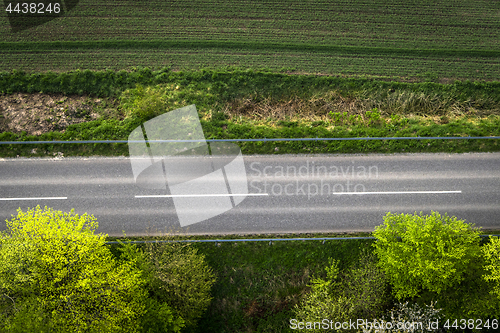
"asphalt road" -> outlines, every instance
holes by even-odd
[[[18,208],[25,210],[36,205],[53,207],[58,210],[93,214],[99,222],[99,231],[113,236],[150,235],[174,231],[193,234],[236,234],[371,231],[383,222],[383,217],[387,212],[400,213],[428,212],[432,210],[451,215],[487,229],[500,229],[500,153],[483,153],[479,154],[419,154],[385,155],[288,155],[244,156],[249,195],[237,206],[219,215],[181,228],[174,204],[169,190],[140,188],[135,182],[129,158],[0,159],[0,220],[5,221],[15,215]],[[2,222],[0,231],[7,227]]]

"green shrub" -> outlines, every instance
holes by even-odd
[[[156,333],[179,332],[185,326],[183,318],[175,314],[175,310],[163,299],[158,295],[155,267],[144,251],[136,245],[129,242],[119,242],[120,244],[118,256],[121,261],[130,262],[134,262],[142,274],[141,278],[144,282],[149,297],[145,301],[145,310],[140,319],[141,323],[141,332],[146,333]]]
[[[500,312],[500,298],[491,292],[495,284],[483,278],[487,275],[486,264],[486,260],[479,251],[468,263],[461,274],[460,280],[449,287],[440,291],[431,290],[423,287],[416,297],[411,302],[417,302],[421,307],[433,302],[437,308],[441,308],[441,314],[446,318],[473,318],[485,320],[489,318],[493,318]],[[414,258],[408,258],[408,262],[415,260]],[[429,261],[429,267],[435,264]],[[477,249],[475,244],[473,248]]]
[[[359,261],[344,273],[340,272],[338,266],[339,262],[334,259],[330,261],[330,266],[326,268],[327,275],[326,279],[316,278],[312,280],[311,291],[304,299],[302,303],[295,308],[296,319],[300,322],[321,322],[326,318],[339,322],[355,321],[360,318],[371,319],[381,315],[391,299],[387,289],[388,285],[382,271],[378,269],[375,256],[371,253],[363,252]],[[321,329],[316,331],[325,331]]]
[[[455,287],[461,283],[472,262],[480,257],[479,230],[461,220],[446,215],[442,216],[435,211],[430,215],[405,214],[397,215],[389,213],[384,217],[384,224],[375,228],[374,235],[377,239],[375,245],[375,251],[379,258],[380,267],[385,271],[393,286],[395,295],[398,299],[417,296],[421,290],[425,289],[438,294],[443,291]]]
[[[377,267],[377,261],[375,255],[367,252],[363,252],[358,262],[342,277],[343,285],[343,294],[349,299],[350,307],[351,319],[364,318],[374,318],[384,310],[390,299],[390,295],[388,291],[388,284],[384,272]]]
[[[175,317],[172,308],[166,303],[160,303],[156,298],[148,298],[146,301],[146,308],[145,313],[141,319],[141,324],[142,332],[147,333],[155,333],[178,332],[184,327],[184,320],[180,317]]]
[[[495,318],[500,311],[500,300],[495,295],[491,293],[491,286],[482,278],[486,273],[482,258],[477,258],[477,262],[473,263],[465,274],[462,282],[445,291],[438,294],[434,292],[423,291],[415,301],[421,304],[426,304],[432,301],[436,301],[436,306],[442,309],[442,313],[445,318],[469,318],[482,319],[483,322],[489,318]]]
[[[23,299],[18,298],[14,299],[4,293],[0,299],[0,323],[1,321],[0,328],[1,332],[18,333],[32,332],[41,333],[47,333],[51,332],[48,314],[44,312],[43,308],[39,306],[38,301],[33,297],[27,297]]]
[[[149,289],[150,295],[161,303],[165,303],[174,309],[176,315],[180,316],[184,321],[187,330],[193,329],[205,310],[207,309],[211,301],[212,297],[210,293],[212,287],[215,282],[215,276],[212,270],[208,265],[205,259],[204,255],[199,254],[196,249],[188,244],[176,243],[172,242],[170,243],[149,243],[145,253],[152,268],[149,270],[152,272]]]
[[[139,328],[139,318],[144,310],[145,294],[139,272],[135,267],[135,262],[116,262],[105,244],[105,234],[93,235],[98,225],[94,217],[86,214],[79,216],[72,211],[68,214],[45,207],[43,211],[39,206],[24,213],[20,208],[16,217],[7,222],[7,231],[0,234],[0,292],[3,296],[1,311],[6,318],[0,325],[3,330],[15,332],[22,320],[32,319],[36,322],[47,324],[51,331],[64,332],[136,332]]]
[[[490,242],[482,247],[484,257],[486,262],[485,267],[487,273],[484,277],[485,280],[489,282],[492,286],[491,293],[497,296],[500,301],[500,238],[490,236]]]
[[[311,292],[307,294],[300,305],[296,305],[295,310],[296,320],[300,322],[320,322],[326,318],[335,318],[338,322],[345,320],[348,316],[348,301],[345,297],[336,295],[336,290],[340,287],[339,278],[339,262],[331,258],[330,265],[325,269],[327,274],[326,280],[319,278],[312,279]],[[321,331],[318,329],[311,332]]]

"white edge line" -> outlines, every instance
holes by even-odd
[[[0,198],[0,201],[9,201],[26,200],[64,200],[68,198],[66,197],[37,197],[33,198]]]
[[[463,191],[395,191],[393,192],[334,192],[329,194],[336,195],[373,195],[396,194],[459,194]],[[181,195],[138,195],[134,198],[161,198],[184,197],[217,197],[240,196],[269,196],[269,193],[252,193],[248,194],[203,194]]]
[[[459,194],[463,192],[461,191],[394,191],[392,192],[389,191],[385,192],[335,192],[330,194],[337,195],[370,195],[395,194],[448,194],[457,193]]]
[[[219,197],[240,196],[269,196],[269,194],[267,193],[252,193],[248,194],[203,194],[181,195],[136,195],[135,198],[163,198],[182,197]]]

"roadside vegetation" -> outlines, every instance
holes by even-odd
[[[19,209],[17,217],[7,222],[7,230],[0,234],[0,317],[0,332],[179,332],[181,328],[192,329],[210,303],[210,289],[215,281],[213,271],[207,264],[203,255],[198,253],[196,248],[183,246],[179,243],[169,244],[151,244],[142,250],[131,244],[126,244],[113,248],[105,244],[106,235],[94,233],[99,225],[93,216],[86,214],[80,216],[72,211],[65,213],[48,208],[42,209],[38,206],[25,212]]]
[[[80,71],[58,74],[54,73],[30,74],[16,71],[0,74],[1,141],[104,140],[127,140],[129,133],[143,122],[163,113],[191,104],[196,104],[206,139],[307,138],[326,137],[351,138],[358,137],[475,136],[500,136],[500,83],[460,81],[448,84],[429,82],[409,83],[310,75],[297,75],[230,68],[223,71],[206,70],[183,72],[174,72],[167,68],[156,72],[144,67],[132,72],[93,71]],[[252,142],[238,142],[244,154],[265,153],[366,153],[499,151],[498,140],[392,140],[386,141]],[[0,145],[1,157],[71,155],[129,155],[126,144],[78,144]],[[28,105],[25,101],[31,97],[38,102]]]
[[[127,140],[131,131],[144,122],[166,112],[195,103],[206,139],[500,136],[500,38],[498,1],[403,1],[343,1],[334,5],[316,1],[156,1],[122,0],[119,6],[91,0],[81,0],[73,12],[33,29],[11,33],[5,11],[0,16],[0,141]],[[293,325],[312,327],[326,318],[340,322],[360,319],[399,322],[439,322],[439,328],[464,332],[498,332],[500,305],[500,238],[480,238],[480,231],[471,224],[443,214],[387,214],[372,234],[376,240],[197,243],[159,243],[133,244],[128,240],[195,240],[197,236],[123,237],[117,241],[97,233],[98,224],[93,216],[36,208],[14,216],[0,236],[0,332],[294,332]],[[499,139],[491,140],[419,140],[280,142],[238,142],[244,154],[325,153],[500,152]],[[52,144],[0,145],[0,157],[128,156],[128,144]],[[354,331],[368,333],[376,330],[367,326]],[[393,328],[377,332],[397,332]]]
[[[0,234],[0,328],[2,332],[82,332],[290,332],[299,325],[314,325],[326,318],[341,322],[363,318],[369,321],[415,321],[428,325],[430,321],[439,320],[441,331],[474,331],[473,327],[485,332],[497,330],[500,307],[500,285],[499,272],[500,242],[497,237],[481,238],[479,229],[461,220],[434,212],[430,215],[388,213],[373,234],[377,240],[300,241],[205,243],[154,242],[187,239],[173,235],[140,238],[153,242],[138,244],[127,242],[138,238],[120,238],[117,244],[106,244],[107,236],[95,233],[98,225],[93,216],[62,212],[37,207],[24,212],[19,210],[17,216],[7,222],[7,230]],[[336,331],[370,332],[370,326],[360,327],[354,330],[341,329]],[[475,318],[474,323],[460,322],[460,318]]]

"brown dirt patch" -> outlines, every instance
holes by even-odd
[[[24,131],[29,135],[39,135],[43,133],[54,131],[64,132],[69,125],[80,123],[97,119],[105,114],[113,111],[106,107],[111,101],[96,98],[92,98],[85,96],[67,96],[60,94],[45,94],[37,93],[33,94],[21,93],[16,93],[9,95],[0,95],[0,132],[10,132],[19,133]]]

